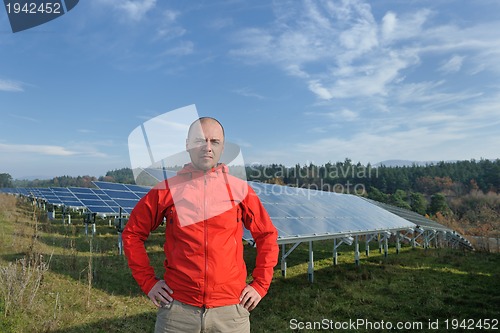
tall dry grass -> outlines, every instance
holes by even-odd
[[[2,195],[0,202],[0,223],[9,219],[16,221],[16,229],[14,233],[16,235],[9,244],[5,244],[5,232],[10,232],[2,227],[2,246],[7,246],[18,251],[24,255],[22,257],[6,264],[1,264],[0,269],[0,294],[3,307],[3,312],[4,318],[16,311],[29,311],[33,305],[41,284],[43,280],[44,274],[48,271],[50,259],[46,260],[42,254],[37,251],[38,233],[38,219],[36,206],[26,204],[23,205],[24,209],[18,209],[18,198],[8,195]],[[19,220],[24,220],[28,217],[29,224],[23,223]],[[29,239],[27,246],[22,244],[27,244],[23,241],[24,237]]]
[[[4,316],[7,316],[14,311],[19,311],[19,309],[30,309],[33,305],[44,276],[49,267],[49,263],[44,261],[43,255],[33,253],[22,258],[10,263],[6,266],[0,267],[0,292],[3,299],[4,309]]]

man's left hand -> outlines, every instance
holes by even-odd
[[[258,304],[262,298],[258,292],[251,286],[247,285],[243,290],[240,297],[240,305],[241,305],[249,311],[253,310]]]

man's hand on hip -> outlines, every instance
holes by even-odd
[[[160,307],[164,304],[168,304],[173,301],[173,299],[170,295],[174,292],[168,287],[164,280],[159,280],[153,287],[148,294],[148,296],[155,306]]]
[[[240,304],[244,307],[249,311],[253,310],[258,304],[262,298],[258,292],[251,286],[247,285],[243,290],[240,297]]]

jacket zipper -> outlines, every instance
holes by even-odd
[[[206,173],[205,171],[204,178],[204,185],[203,206],[203,215],[204,231],[205,253],[205,278],[203,299],[203,303],[205,306],[206,302],[207,291],[208,281],[208,224],[206,218],[206,208],[207,204],[206,200],[207,182]]]

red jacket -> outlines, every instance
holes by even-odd
[[[243,255],[243,225],[251,232],[257,247],[256,267],[252,273],[253,280],[251,284],[262,297],[266,294],[272,279],[274,267],[277,263],[279,249],[277,243],[277,232],[255,192],[247,183],[228,174],[226,165],[220,165],[206,172],[195,169],[189,164],[174,177],[158,185],[139,201],[133,211],[122,235],[125,254],[134,277],[143,291],[147,294],[158,281],[151,266],[144,245],[151,231],[155,230],[165,219],[166,225],[164,251],[166,257],[164,279],[166,283],[173,291],[172,298],[189,305],[212,307],[236,304],[240,302],[239,297],[246,284],[247,273]]]

